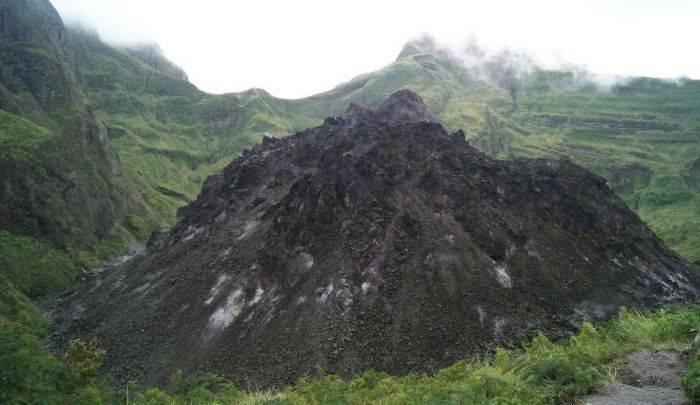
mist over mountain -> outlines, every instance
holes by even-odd
[[[572,77],[567,88],[561,90],[574,90],[589,87],[596,87],[602,91],[609,91],[616,86],[623,85],[635,78],[629,75],[593,73],[583,64],[560,60],[556,61],[544,61],[526,50],[503,48],[494,50],[487,47],[478,40],[477,36],[473,35],[466,40],[449,45],[440,43],[432,36],[428,34],[423,35],[406,43],[399,54],[398,59],[415,54],[429,54],[441,60],[448,60],[463,67],[465,79],[479,80],[505,89],[510,92],[514,91],[520,81],[526,77],[542,71],[558,71],[570,73]],[[681,85],[690,78],[682,76],[677,78],[667,79],[671,82]]]
[[[221,93],[262,87],[273,95],[286,98],[304,97],[322,91],[359,72],[376,70],[389,63],[397,50],[409,39],[427,33],[461,53],[470,40],[470,35],[476,35],[483,47],[496,51],[506,49],[525,51],[549,70],[566,64],[585,65],[595,74],[676,78],[683,75],[698,78],[700,62],[694,54],[683,50],[692,49],[692,41],[699,33],[693,22],[699,7],[691,2],[644,2],[640,3],[591,1],[565,5],[550,1],[522,2],[510,1],[457,3],[439,0],[439,5],[427,7],[415,0],[408,0],[399,11],[390,4],[378,4],[365,0],[359,0],[354,7],[343,10],[345,19],[339,20],[330,7],[323,8],[309,0],[302,0],[292,5],[278,4],[273,14],[257,3],[235,5],[209,0],[195,8],[179,2],[125,0],[117,10],[108,0],[54,0],[54,4],[71,23],[77,21],[98,28],[106,42],[119,45],[141,42],[158,42],[174,61],[186,69],[197,86],[210,92]],[[296,61],[281,69],[275,69],[282,61]],[[357,30],[356,21],[363,21],[363,30]],[[386,21],[391,21],[391,29],[386,29]]]
[[[118,43],[103,40],[101,30],[64,22],[48,0],[0,0],[0,232],[0,354],[12,370],[35,370],[36,383],[26,380],[0,392],[0,402],[52,397],[57,402],[76,402],[79,395],[108,395],[93,364],[76,371],[74,359],[102,358],[89,338],[97,335],[107,351],[104,371],[163,385],[174,370],[223,372],[248,388],[292,383],[320,368],[349,377],[371,368],[397,374],[431,371],[512,341],[538,340],[535,346],[558,352],[614,345],[616,356],[597,354],[598,364],[580,353],[545,364],[537,354],[528,354],[527,367],[503,367],[510,379],[534,384],[524,391],[479,391],[474,398],[519,398],[524,402],[579,398],[631,349],[622,343],[686,345],[699,316],[695,309],[671,307],[639,322],[658,322],[659,334],[644,343],[619,332],[593,333],[584,322],[608,320],[623,306],[646,311],[675,302],[690,304],[696,299],[700,258],[700,80],[641,77],[603,78],[582,67],[544,61],[527,51],[483,45],[473,39],[456,47],[424,35],[386,53],[386,64],[306,98],[282,99],[261,88],[216,95],[197,88],[190,72],[169,59],[171,47],[146,38]],[[277,62],[240,60],[293,77],[299,82],[342,49],[350,59],[385,5],[378,5],[356,43],[310,57],[291,46],[275,55]],[[583,369],[570,391],[545,377],[550,366],[560,375]],[[567,346],[545,345],[536,333],[560,339],[582,330]],[[223,54],[243,54],[217,47],[213,60],[196,53],[198,62],[213,64]],[[48,333],[54,333],[52,350],[70,353],[55,357],[42,349]],[[245,42],[274,53],[265,40],[247,36]],[[326,24],[346,24],[325,19],[312,27],[314,39]],[[215,35],[197,51],[209,50],[220,38]],[[605,345],[581,344],[585,339],[607,339]],[[204,8],[195,6],[187,16],[192,22]],[[139,7],[147,17],[157,1]],[[179,6],[173,4],[171,21],[179,21]],[[622,324],[637,318],[623,311]],[[227,76],[238,76],[245,70],[228,69]],[[47,313],[61,321],[52,329]],[[411,38],[398,30],[385,36]],[[71,336],[89,339],[70,344]],[[28,374],[8,372],[20,380]]]

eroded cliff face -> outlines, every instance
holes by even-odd
[[[58,305],[56,345],[73,337],[98,336],[107,350],[106,371],[152,383],[162,382],[177,368],[190,372],[204,370],[229,374],[243,386],[268,386],[289,383],[317,368],[347,376],[369,368],[394,373],[431,370],[511,340],[518,341],[541,331],[554,338],[570,334],[584,321],[605,320],[622,306],[645,310],[675,301],[690,301],[698,298],[698,270],[668,250],[640,219],[605,185],[605,180],[566,160],[493,159],[467,145],[461,132],[450,134],[428,118],[418,96],[402,90],[374,111],[355,106],[343,117],[330,117],[320,126],[283,139],[269,138],[207,180],[198,199],[180,210],[178,222],[169,233],[153,234],[146,250],[128,263],[95,273]]]
[[[129,182],[123,177],[118,159],[108,140],[104,125],[97,119],[85,94],[84,80],[66,43],[66,31],[58,14],[47,0],[8,0],[0,3],[0,111],[2,115],[0,169],[3,181],[0,185],[0,228],[16,234],[37,236],[59,247],[86,248],[98,240],[115,234],[125,216],[143,209]]]
[[[12,100],[9,95],[28,91],[43,110],[52,110],[77,101],[82,96],[79,86],[79,74],[65,44],[65,30],[59,16],[47,0],[35,1],[8,0],[0,4],[0,82],[4,90],[0,96],[2,109],[21,115],[27,113],[30,106],[22,105],[20,100]]]

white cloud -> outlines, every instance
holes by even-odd
[[[68,21],[81,21],[96,28],[105,39],[112,42],[157,41],[170,58],[186,70],[192,82],[208,92],[238,91],[253,87],[263,88],[280,97],[300,97],[323,91],[360,73],[375,70],[392,61],[407,40],[427,31],[443,42],[457,44],[474,34],[488,46],[524,49],[550,64],[565,62],[584,64],[591,70],[600,73],[670,77],[685,75],[700,79],[700,53],[694,51],[700,34],[700,1],[634,1],[630,0],[594,1],[482,1],[412,0],[394,1],[366,0],[344,1],[298,0],[294,1],[140,0],[51,0]]]

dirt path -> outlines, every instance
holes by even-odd
[[[684,362],[680,359],[678,354],[672,352],[651,350],[646,349],[632,353],[619,370],[617,374],[617,381],[607,382],[599,392],[586,398],[584,404],[597,405],[628,404],[683,404],[687,403],[680,388],[680,380],[685,372]]]

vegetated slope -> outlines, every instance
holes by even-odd
[[[172,223],[176,209],[195,198],[205,178],[230,163],[232,158],[260,141],[265,133],[281,136],[294,129],[302,129],[313,125],[314,121],[298,114],[283,100],[278,100],[259,89],[219,96],[206,94],[185,80],[186,75],[163,57],[157,45],[141,45],[137,47],[117,48],[103,43],[96,33],[73,26],[69,31],[68,42],[86,79],[92,104],[98,109],[124,168],[137,183],[139,193],[147,202],[152,211],[148,219],[154,223],[145,228],[144,240],[154,227],[167,227]]]
[[[406,90],[396,93],[374,111],[353,104],[343,118],[328,118],[322,126],[282,139],[268,138],[206,181],[199,198],[179,211],[179,220],[169,233],[152,235],[147,250],[123,266],[100,272],[63,300],[56,314],[59,326],[53,338],[59,343],[75,336],[98,336],[107,350],[106,370],[152,383],[162,382],[176,369],[224,372],[246,387],[289,383],[317,368],[347,376],[370,368],[399,374],[442,367],[506,341],[519,341],[540,331],[556,337],[572,333],[583,321],[608,319],[621,306],[647,310],[674,301],[689,302],[698,298],[698,269],[665,248],[662,242],[607,186],[604,179],[567,160],[521,159],[495,160],[467,145],[462,132],[448,134],[440,124],[433,123],[419,96]]]
[[[107,139],[105,128],[96,116],[85,95],[82,76],[65,43],[65,31],[60,18],[47,0],[28,1],[8,0],[0,3],[0,179],[0,277],[4,286],[1,299],[11,304],[3,306],[0,318],[25,318],[26,299],[16,300],[18,290],[33,297],[60,290],[73,281],[77,271],[76,261],[88,260],[87,256],[68,260],[69,252],[87,249],[104,239],[126,233],[120,223],[129,213],[138,214],[144,207],[123,175],[117,157]]]
[[[361,76],[329,92],[309,98],[313,102],[321,100],[334,108],[324,110],[331,116],[335,107],[352,102],[375,106],[391,93],[403,88],[411,89],[422,96],[433,116],[451,132],[463,127],[472,145],[492,156],[503,158],[510,156],[547,157],[569,156],[573,161],[606,178],[613,189],[670,246],[691,261],[700,262],[700,190],[699,186],[700,124],[700,81],[686,79],[677,81],[648,78],[631,78],[606,88],[602,87],[584,72],[534,70],[527,72],[512,72],[508,80],[487,79],[468,70],[457,59],[436,49],[416,50],[409,42],[397,61],[379,71]]]
[[[4,180],[0,193],[0,275],[33,298],[66,288],[84,268],[97,266],[100,259],[115,256],[133,242],[144,242],[153,230],[170,227],[177,208],[196,197],[207,175],[219,170],[244,149],[258,142],[266,131],[281,136],[296,128],[306,128],[314,124],[262,90],[253,90],[236,95],[212,96],[200,91],[186,80],[186,73],[163,57],[156,45],[142,45],[119,48],[106,45],[92,32],[79,28],[65,30],[58,14],[47,0],[13,0],[0,3],[0,171]],[[2,314],[9,319],[27,318],[16,312],[25,307],[17,302],[16,311]],[[16,295],[7,293],[8,301]]]
[[[376,72],[364,74],[328,92],[298,100],[278,99],[259,89],[224,95],[205,94],[186,81],[186,73],[164,57],[156,45],[112,46],[103,43],[96,34],[80,28],[63,29],[57,13],[46,0],[2,1],[2,71],[0,135],[3,143],[2,174],[13,180],[3,186],[1,229],[8,233],[0,241],[0,249],[13,252],[13,257],[0,265],[20,278],[39,281],[23,290],[37,296],[63,287],[79,270],[96,264],[95,257],[114,256],[135,240],[144,241],[152,230],[169,228],[178,207],[195,198],[206,176],[219,171],[244,150],[259,142],[266,133],[278,137],[320,124],[325,116],[339,115],[352,102],[375,107],[398,89],[409,88],[422,96],[430,113],[451,132],[462,127],[473,145],[493,156],[571,156],[574,161],[607,178],[611,186],[669,245],[690,260],[698,261],[700,244],[698,186],[698,81],[685,81],[683,87],[656,79],[636,79],[606,92],[568,72],[538,72],[508,81],[488,80],[469,74],[457,60],[444,53],[407,46],[397,61]],[[41,271],[41,266],[60,255],[72,276]],[[31,261],[32,266],[15,267]]]
[[[531,131],[512,142],[513,153],[526,156],[548,156],[564,154],[593,171],[607,178],[610,186],[633,209],[637,212],[666,243],[687,258],[698,263],[700,256],[700,81],[682,80],[678,83],[651,78],[634,78],[607,91],[602,91],[590,85],[575,85],[575,75],[558,72],[543,72],[524,80],[518,99],[518,110],[513,117]]]
[[[128,209],[127,200],[129,196],[121,180],[117,159],[106,140],[106,130],[96,118],[85,97],[82,85],[82,77],[65,45],[64,39],[65,33],[60,19],[47,1],[6,1],[0,10],[3,23],[0,35],[2,58],[1,94],[2,116],[2,169],[4,181],[2,192],[3,214],[0,227],[16,233],[40,233],[57,245],[83,247],[108,234]]]

